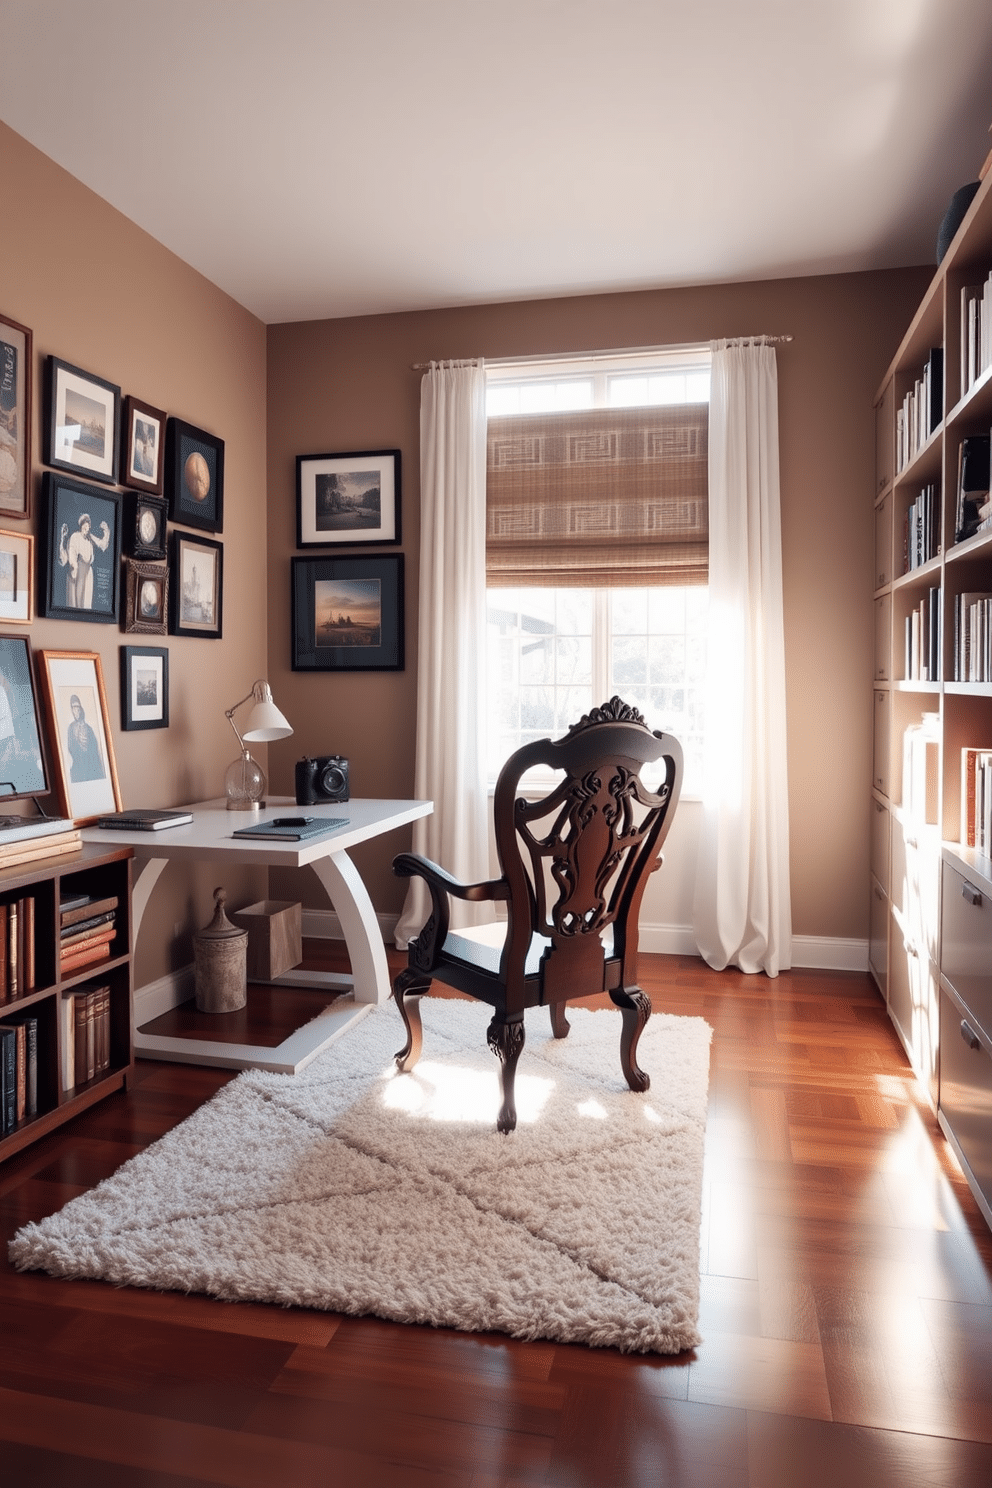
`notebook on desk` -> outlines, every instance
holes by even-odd
[[[308,840],[321,836],[348,824],[348,817],[332,818],[317,817],[291,824],[281,821],[260,822],[233,831],[232,836],[239,839],[281,840],[298,841]]]
[[[136,809],[106,815],[99,818],[97,824],[101,828],[112,830],[140,830],[155,831],[190,823],[193,819],[192,813],[180,810]]]

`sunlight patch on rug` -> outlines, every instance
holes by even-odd
[[[58,1276],[377,1316],[398,1321],[666,1353],[697,1344],[702,1167],[711,1029],[702,1019],[655,1014],[646,1026],[637,1058],[653,1079],[646,1095],[630,1093],[619,1070],[620,1014],[568,1009],[572,1029],[566,1040],[551,1039],[546,1013],[531,1012],[517,1079],[518,1128],[505,1138],[494,1131],[499,1095],[495,1060],[485,1042],[490,1009],[474,1003],[424,998],[424,1056],[411,1074],[397,1074],[392,1057],[404,1038],[395,1007],[377,1008],[295,1077],[247,1070],[193,1115],[94,1189],[48,1218],[19,1230],[8,1249],[18,1270],[41,1269]]]

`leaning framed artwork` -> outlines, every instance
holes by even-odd
[[[45,794],[49,788],[42,749],[38,706],[27,636],[0,635],[0,797]]]
[[[122,423],[121,484],[154,494],[161,494],[163,488],[165,455],[166,413],[129,395],[125,400]]]
[[[173,522],[215,532],[223,531],[224,440],[179,419],[170,417],[168,421],[166,451],[166,492],[169,503],[169,516]]]
[[[101,623],[116,622],[118,613],[121,542],[121,497],[117,494],[53,472],[45,472],[43,483],[45,512],[43,570],[39,610],[45,617]]]
[[[173,635],[221,638],[222,632],[223,547],[220,542],[181,532],[172,532],[171,539],[169,613],[169,630]]]
[[[124,646],[121,650],[121,721],[124,731],[164,728],[169,727],[169,688],[168,651],[164,648]]]
[[[404,571],[402,554],[367,557],[292,559],[292,668],[297,671],[402,670],[404,665]]]
[[[34,540],[31,534],[0,530],[0,622],[20,624],[30,623],[33,619],[34,597]]]
[[[118,386],[55,357],[48,356],[46,382],[47,410],[45,463],[55,468],[76,473],[113,485],[117,483],[121,392]]]
[[[102,815],[123,809],[115,759],[100,655],[92,652],[44,650],[38,653],[41,689],[44,700],[55,776],[63,813],[82,826]]]
[[[401,458],[399,449],[296,456],[297,519],[297,548],[400,543],[401,535]]]
[[[0,512],[18,516],[28,516],[30,511],[31,483],[31,403],[32,381],[32,331],[0,313]]]

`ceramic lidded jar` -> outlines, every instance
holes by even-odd
[[[244,1008],[247,998],[246,966],[248,933],[231,923],[225,914],[226,890],[221,887],[214,889],[215,911],[212,921],[194,936],[195,999],[197,1010],[204,1013],[221,1013]]]

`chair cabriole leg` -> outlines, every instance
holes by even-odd
[[[516,1068],[524,1043],[524,1027],[522,1018],[512,1021],[502,1020],[498,1014],[492,1020],[487,1031],[487,1039],[490,1047],[500,1060],[501,1072],[500,1082],[502,1102],[497,1121],[497,1129],[502,1133],[511,1132],[515,1127],[517,1119],[515,1105],[514,1088]]]
[[[638,988],[620,989],[610,992],[611,1000],[621,1009],[622,1023],[620,1050],[621,1069],[630,1089],[636,1092],[645,1092],[650,1086],[650,1078],[636,1063],[636,1052],[638,1043],[651,1013],[651,1003],[647,995]]]
[[[393,989],[394,997],[405,1027],[407,1036],[405,1045],[395,1056],[396,1065],[401,1072],[407,1072],[413,1069],[420,1057],[422,1046],[422,1024],[420,1010],[420,997],[429,990],[431,978],[408,968],[396,977]]]

